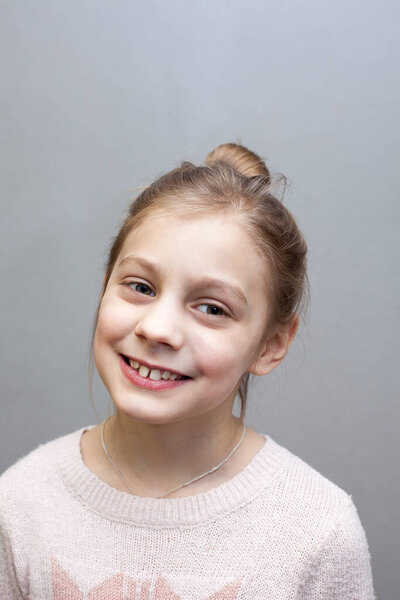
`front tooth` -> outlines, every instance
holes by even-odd
[[[156,369],[152,369],[150,373],[149,378],[156,381],[161,379],[161,371]]]
[[[138,373],[143,377],[149,376],[150,379],[157,381],[161,379],[166,380],[175,380],[180,377],[175,373],[172,373],[168,371],[161,371],[157,369],[151,370],[147,367],[143,365],[141,365],[136,361],[130,359],[130,364],[132,368],[138,369]]]
[[[139,367],[139,374],[143,377],[147,377],[148,374],[150,370],[149,368],[143,365]]]

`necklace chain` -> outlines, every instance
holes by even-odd
[[[205,476],[215,471],[219,468],[228,460],[241,444],[243,440],[245,432],[245,425],[243,421],[243,427],[241,437],[239,441],[224,460],[212,469],[201,475],[175,488],[170,490],[164,494],[155,498],[160,499],[169,494],[196,481]],[[101,436],[102,446],[105,453],[108,459],[111,463],[113,467],[120,477],[131,494],[135,495],[124,477],[122,473],[115,464],[110,455],[107,449],[104,438],[104,433],[105,423],[112,417],[108,417],[102,424],[101,432]]]

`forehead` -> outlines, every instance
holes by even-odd
[[[146,252],[152,257],[160,262],[174,261],[178,264],[186,265],[191,264],[193,268],[220,268],[257,273],[258,278],[260,270],[265,271],[266,265],[244,228],[236,218],[223,216],[217,217],[204,216],[192,218],[158,216],[149,217],[129,233],[118,257],[120,262],[130,252],[141,250]]]

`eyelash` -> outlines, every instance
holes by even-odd
[[[229,314],[221,307],[217,305],[206,303],[202,303],[198,305],[200,306],[202,305],[211,306],[223,311],[223,314],[216,315],[212,315],[207,313],[203,313],[203,314],[207,314],[208,316],[215,317],[229,317]],[[124,286],[125,285],[130,289],[135,292],[137,291],[133,289],[129,286],[134,285],[142,285],[148,288],[149,289],[151,289],[148,285],[142,282],[134,281],[127,281],[129,282],[124,282]],[[144,295],[148,295],[146,294],[141,294]],[[140,292],[136,292],[139,293],[140,295]]]

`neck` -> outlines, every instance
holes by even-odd
[[[116,415],[107,420],[104,431],[104,437],[108,451],[127,481],[138,491],[146,489],[156,493],[160,490],[170,489],[210,470],[224,460],[240,440],[243,430],[243,424],[233,414],[229,420],[225,418],[210,419],[206,417],[165,424],[150,424],[137,421],[117,411]],[[235,455],[216,471],[202,480],[212,478],[216,481],[224,475]]]

